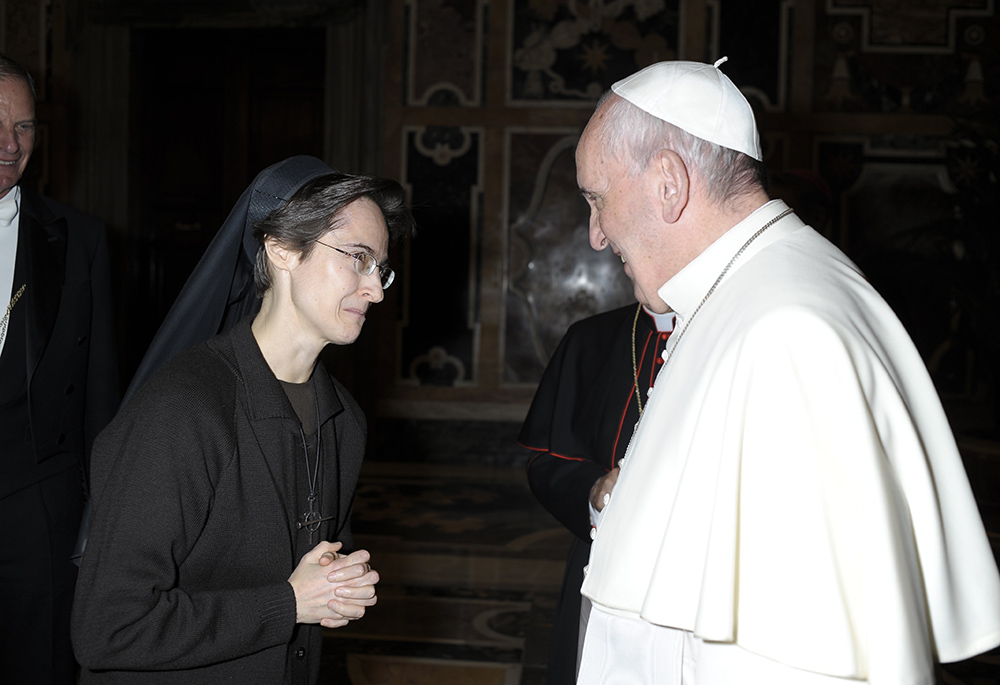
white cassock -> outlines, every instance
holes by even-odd
[[[669,354],[629,448],[621,473],[597,531],[582,593],[593,602],[602,633],[597,638],[592,615],[582,659],[580,682],[620,682],[602,671],[623,653],[617,646],[667,638],[687,663],[675,682],[702,684],[714,681],[698,674],[741,672],[740,683],[768,682],[768,667],[797,671],[882,684],[933,683],[933,662],[962,660],[1000,644],[1000,578],[952,433],[924,364],[896,316],[845,255],[792,214],[777,221],[751,243],[692,320],[691,316],[719,275],[749,237],[788,206],[772,200],[727,233],[658,291],[679,316]]]

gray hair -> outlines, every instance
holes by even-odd
[[[37,103],[37,95],[34,81],[27,69],[3,53],[0,53],[0,81],[15,80],[19,80],[27,85],[32,97],[33,104]]]
[[[258,243],[254,273],[257,295],[262,296],[270,288],[271,278],[264,244],[266,237],[272,237],[283,245],[308,257],[317,242],[326,232],[340,227],[344,209],[357,199],[368,198],[377,205],[386,223],[391,242],[413,233],[414,222],[406,203],[405,193],[397,182],[389,179],[352,175],[336,172],[315,178],[301,187],[287,202],[253,225],[253,235]]]
[[[656,155],[663,149],[673,149],[689,168],[694,170],[704,181],[710,198],[721,205],[759,189],[767,190],[767,177],[764,165],[746,154],[709,142],[646,112],[623,98],[608,91],[602,96],[597,108],[605,107],[605,115],[600,133],[605,146],[623,162],[631,176],[637,176],[645,170]]]

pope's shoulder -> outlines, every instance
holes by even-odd
[[[796,338],[795,329],[815,331],[824,328],[843,339],[879,337],[874,332],[896,336],[901,326],[892,310],[859,269],[842,251],[810,228],[804,227],[756,255],[734,273],[730,283],[725,283],[712,298],[718,298],[715,307],[708,308],[699,316],[724,317],[729,328],[742,331],[744,335],[763,331],[772,342]]]

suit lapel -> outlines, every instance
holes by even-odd
[[[54,217],[31,192],[22,189],[22,211],[18,222],[19,244],[26,246],[28,262],[27,286],[24,294],[26,305],[26,334],[27,370],[29,382],[53,331],[65,277],[68,231],[65,219]]]

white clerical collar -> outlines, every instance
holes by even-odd
[[[19,186],[15,185],[0,200],[0,230],[9,226],[17,215],[20,205],[20,190]]]
[[[643,306],[644,311],[653,319],[657,331],[661,333],[672,332],[674,328],[676,316],[673,310],[663,314],[659,314],[651,310],[644,305]]]
[[[657,292],[661,299],[670,306],[682,321],[686,321],[696,309],[716,280],[742,246],[764,225],[787,210],[788,206],[781,200],[770,200],[724,234],[660,288]],[[762,248],[804,224],[793,215],[772,225],[747,248],[730,270],[729,275]]]

